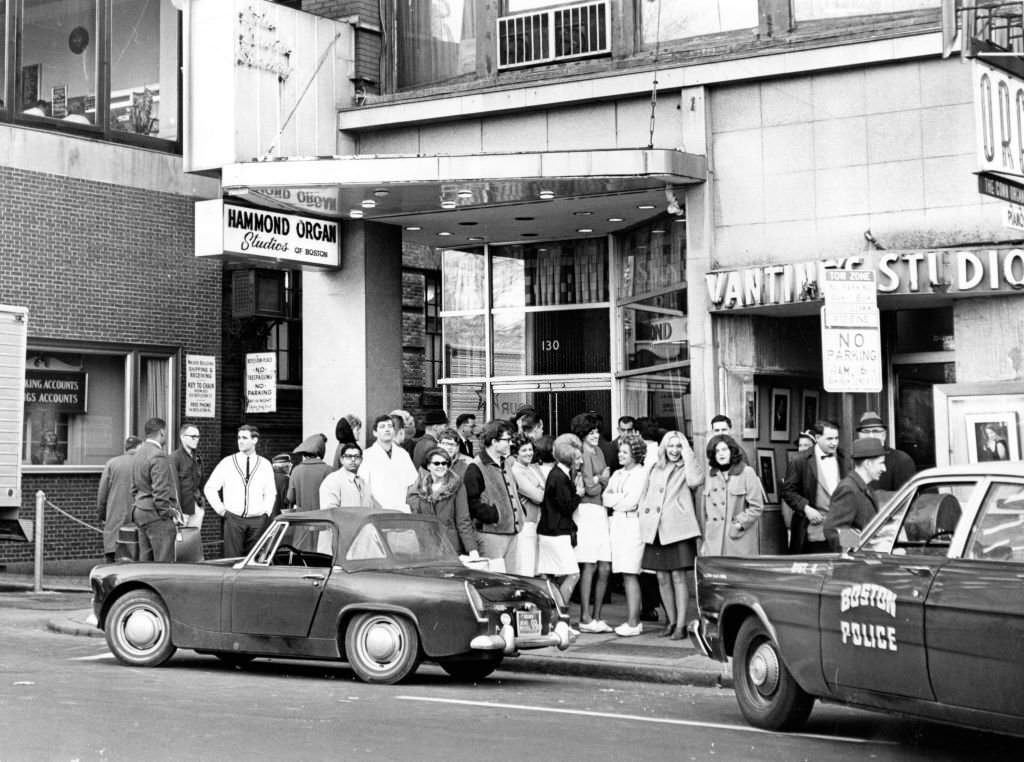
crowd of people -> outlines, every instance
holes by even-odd
[[[712,418],[705,452],[697,455],[683,431],[663,429],[651,418],[619,417],[615,440],[604,438],[602,417],[592,410],[573,417],[569,431],[549,436],[536,410],[525,406],[511,420],[495,419],[478,427],[475,416],[463,413],[451,424],[445,411],[428,411],[417,439],[415,418],[401,409],[377,416],[369,428],[366,448],[359,443],[363,422],[353,414],[340,418],[334,432],[338,443],[331,461],[326,460],[327,436],[318,432],[271,461],[256,454],[260,431],[248,424],[237,429],[237,451],[221,460],[203,483],[198,453],[199,429],[188,423],[179,430],[180,447],[168,455],[166,425],[159,417],[146,422],[144,440],[129,436],[123,455],[111,460],[104,471],[98,498],[107,557],[113,561],[118,526],[132,520],[138,528],[139,560],[174,561],[175,536],[182,527],[201,528],[206,506],[223,519],[224,557],[247,555],[273,516],[283,511],[359,507],[435,515],[454,549],[471,559],[484,558],[511,573],[552,579],[567,602],[579,587],[579,631],[633,637],[643,632],[643,620],[660,602],[665,614],[664,637],[683,639],[687,620],[688,575],[698,555],[758,555],[761,551],[760,523],[766,500],[765,486],[732,433],[732,421],[723,414]],[[915,466],[908,454],[885,447],[886,426],[871,410],[862,415],[850,457],[838,447],[840,426],[826,419],[800,434],[781,489],[789,510],[789,550],[794,553],[836,550],[841,528],[863,529],[888,494],[910,479]],[[627,619],[613,627],[605,621],[603,610],[611,574],[621,575]]]

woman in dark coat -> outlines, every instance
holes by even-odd
[[[425,460],[426,468],[420,470],[420,475],[416,482],[408,488],[407,500],[411,513],[416,513],[435,516],[440,520],[453,547],[462,554],[478,550],[476,533],[469,511],[466,491],[461,478],[450,469],[451,461],[449,454],[439,446],[428,451]]]
[[[537,576],[560,578],[559,589],[567,605],[579,576],[579,567],[576,561],[573,545],[573,537],[578,530],[572,516],[579,505],[583,486],[578,487],[574,481],[574,471],[582,462],[582,441],[573,434],[563,434],[554,441],[553,449],[556,465],[551,470],[546,479],[538,529]]]

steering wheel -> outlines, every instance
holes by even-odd
[[[308,567],[308,564],[305,559],[302,551],[289,544],[282,543],[282,544],[278,546],[278,553],[282,550],[288,551],[290,555],[288,565],[297,565],[293,562],[297,560],[303,567]]]

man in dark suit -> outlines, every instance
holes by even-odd
[[[816,441],[815,446],[796,454],[789,463],[783,486],[782,497],[793,510],[793,517],[791,522],[789,549],[790,553],[829,552],[829,545],[824,535],[824,520],[829,508],[832,493],[851,468],[846,454],[838,448],[839,434],[838,423],[822,419],[815,424]]]
[[[824,528],[825,537],[833,551],[840,551],[839,529],[844,527],[863,529],[874,517],[878,509],[874,492],[868,485],[879,479],[886,470],[886,448],[874,437],[855,440],[852,447],[853,470],[842,479],[832,494],[829,509],[825,517]]]
[[[134,456],[133,468],[134,522],[138,527],[139,561],[173,562],[175,558],[176,525],[182,518],[177,498],[178,488],[176,471],[165,450],[166,436],[166,422],[159,418],[151,418],[145,423],[144,432],[146,438]]]
[[[917,468],[913,459],[904,451],[887,447],[887,426],[875,411],[867,411],[860,416],[857,430],[859,439],[874,438],[883,445],[885,452],[885,469],[883,475],[869,485],[876,495],[881,504],[915,475]]]

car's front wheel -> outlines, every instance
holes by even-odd
[[[733,669],[734,689],[741,712],[753,726],[771,730],[791,730],[800,727],[808,717],[814,704],[814,697],[806,693],[795,681],[783,662],[776,645],[760,620],[752,616],[744,621],[737,635],[733,656]]]
[[[456,680],[467,682],[477,682],[487,677],[501,665],[503,656],[500,654],[495,657],[458,658],[444,659],[439,662],[443,670]]]
[[[352,620],[345,633],[345,648],[347,661],[360,679],[369,683],[395,684],[415,671],[419,658],[419,639],[415,627],[404,617],[388,613],[373,612],[356,615]]]
[[[137,590],[128,593],[116,600],[107,613],[104,629],[108,646],[117,659],[130,666],[157,667],[169,660],[176,650],[171,638],[170,621],[166,607],[160,597],[148,590]]]

